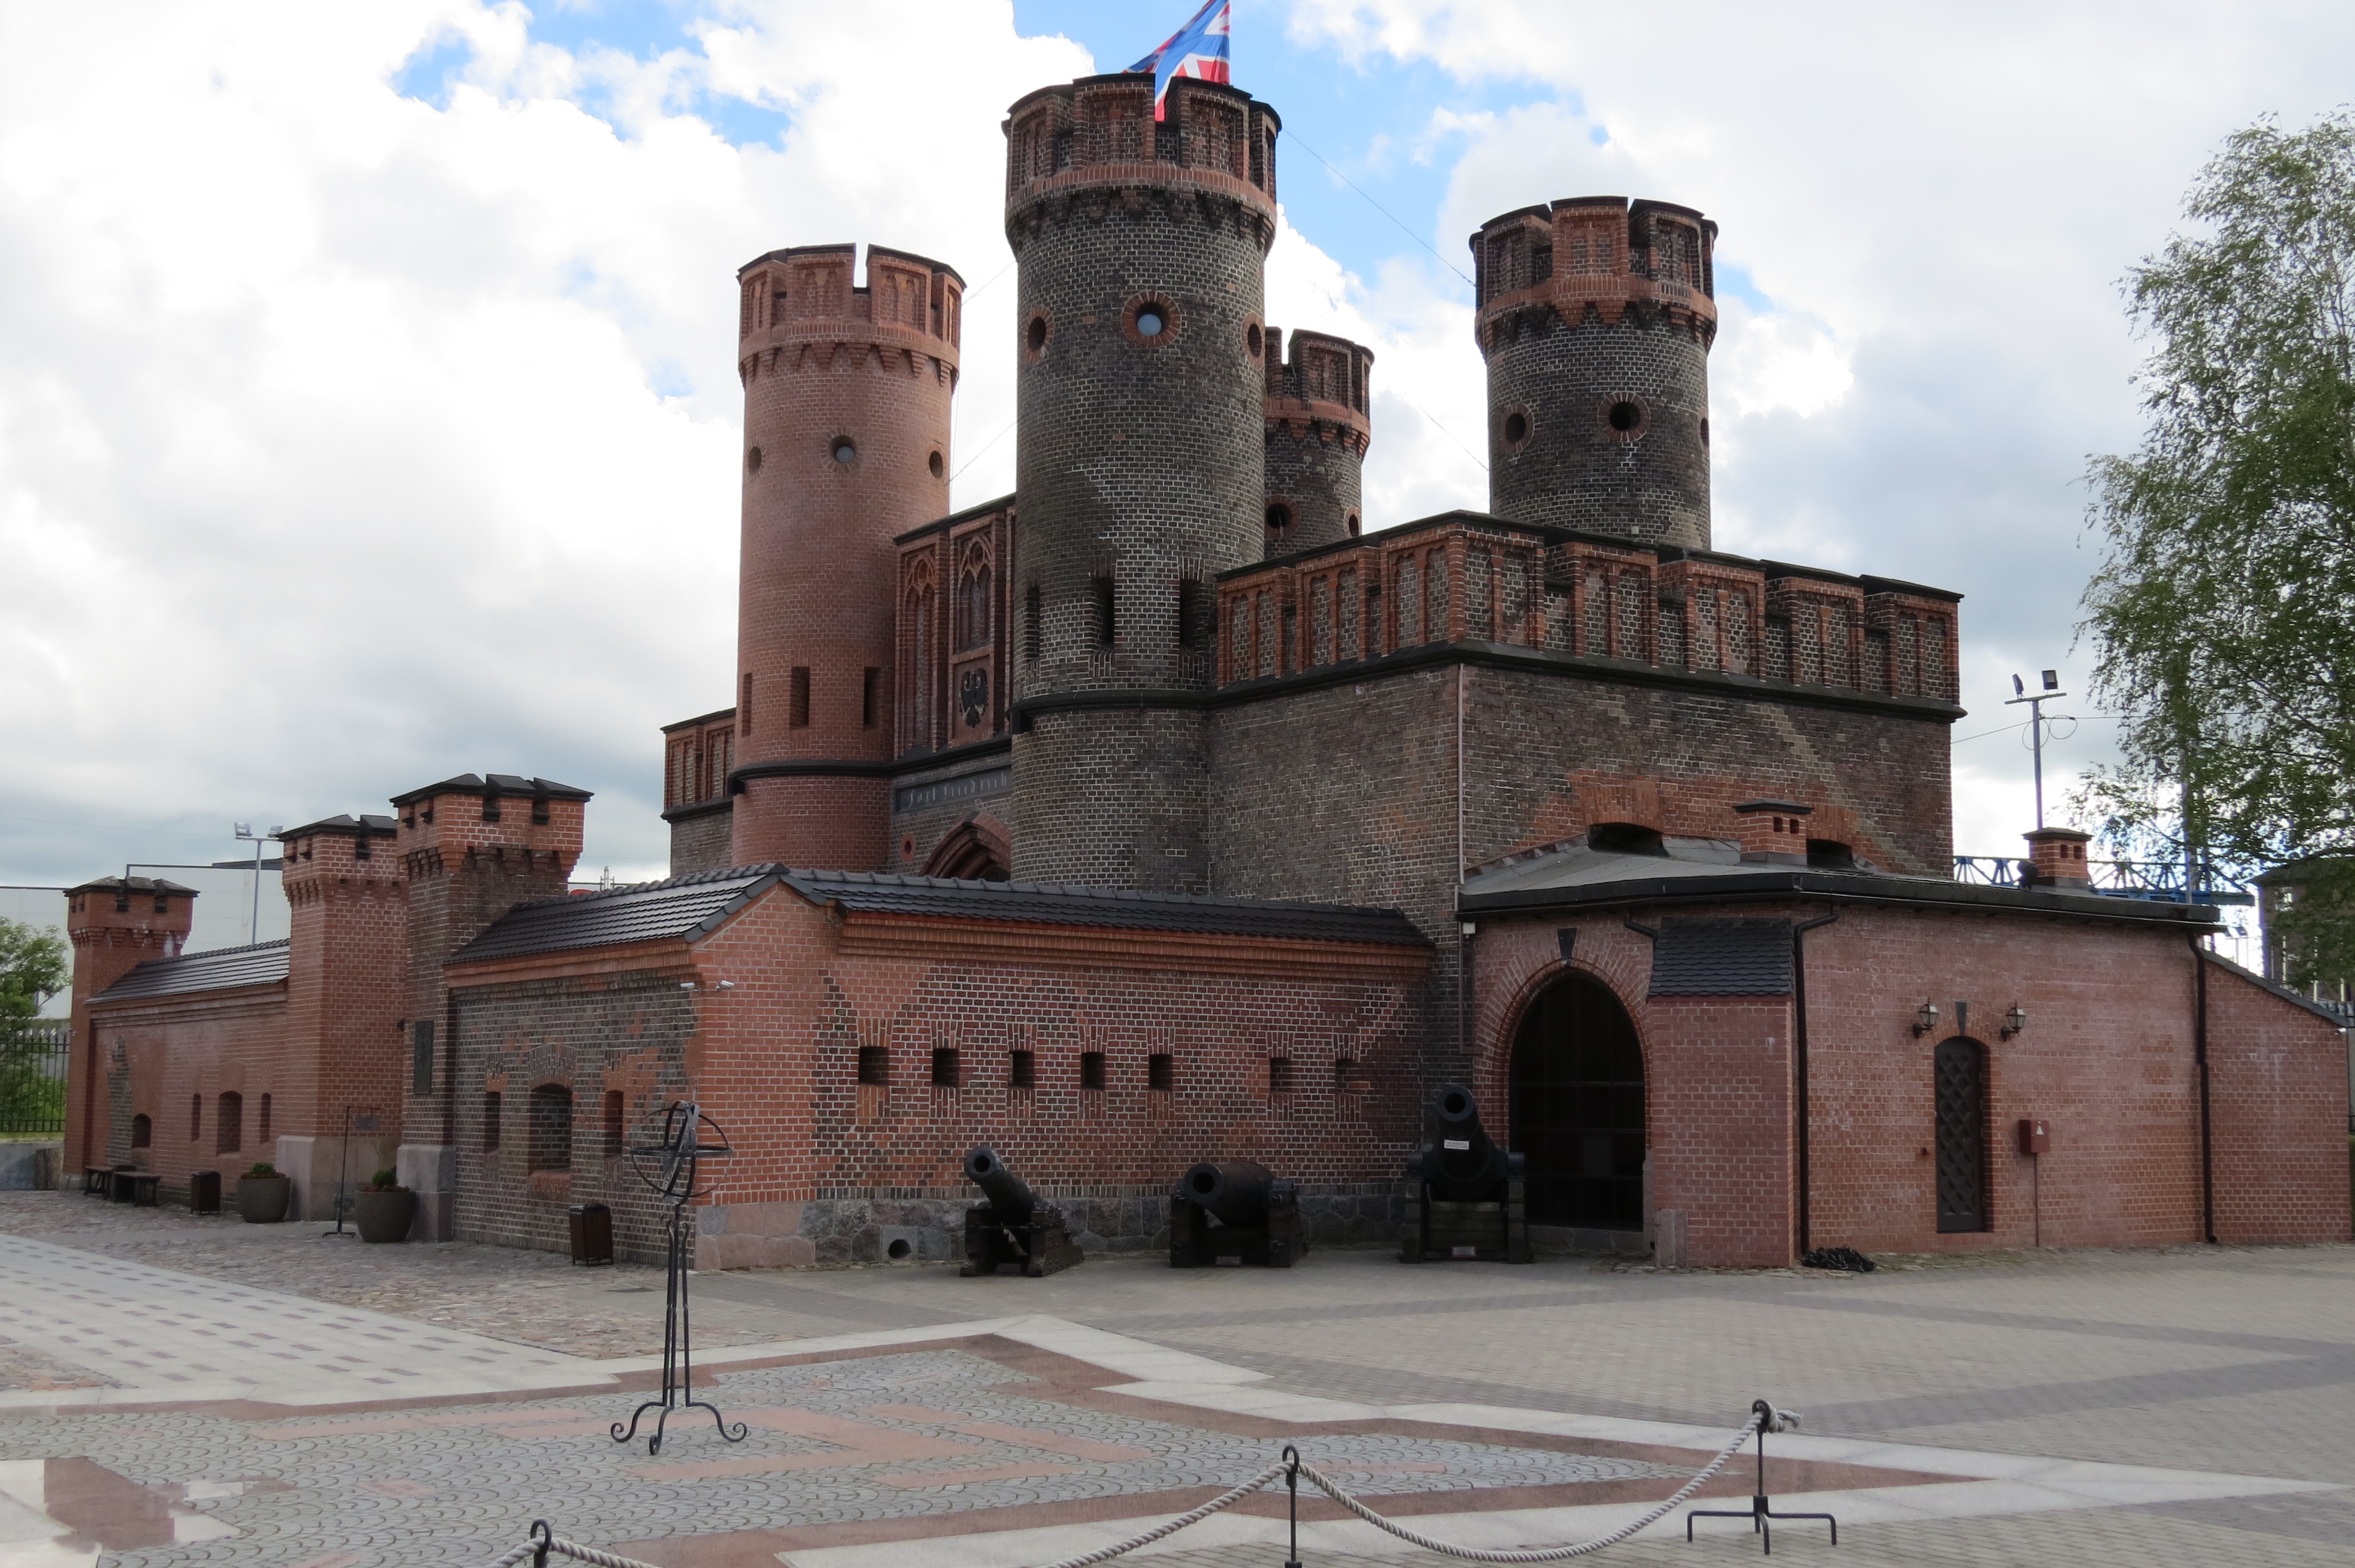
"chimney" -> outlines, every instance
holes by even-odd
[[[1780,800],[1760,800],[1740,804],[1732,808],[1741,820],[1740,839],[1741,858],[1744,863],[1804,865],[1807,864],[1807,841],[1805,819],[1812,813],[1812,807]]]
[[[2041,828],[2023,835],[2030,846],[2030,876],[2022,878],[2022,885],[2051,887],[2062,890],[2089,888],[2091,885],[2085,849],[2092,834],[2066,828]]]
[[[102,1102],[103,1070],[87,1012],[88,1000],[112,986],[142,961],[178,956],[191,929],[196,890],[161,878],[109,876],[68,888],[66,928],[72,949],[68,1107],[63,1170],[77,1171],[102,1158],[107,1145],[105,1108]]]

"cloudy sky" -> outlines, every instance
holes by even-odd
[[[132,861],[209,861],[237,853],[229,825],[381,809],[389,792],[468,769],[532,772],[595,789],[584,874],[661,874],[657,726],[727,702],[733,633],[739,388],[732,370],[736,266],[775,246],[873,240],[949,260],[974,284],[955,427],[958,505],[1009,489],[1013,320],[998,211],[1003,106],[1040,84],[1125,65],[1182,20],[1189,1],[504,0],[176,0],[87,5],[0,0],[0,883],[59,884]],[[1270,260],[1270,321],[1359,337],[1378,351],[1369,526],[1483,501],[1481,366],[1470,341],[1465,234],[1486,216],[1551,197],[1605,192],[1682,201],[1719,219],[1722,326],[1713,362],[1719,547],[1942,584],[1966,592],[1965,722],[1956,727],[1957,849],[2014,853],[2030,816],[2026,754],[2001,703],[2013,670],[2079,672],[2074,605],[2091,567],[2079,480],[2087,453],[2129,448],[2138,426],[2116,280],[2170,230],[2185,187],[2224,134],[2268,112],[2299,124],[2348,96],[2355,14],[2343,5],[1619,5],[1556,0],[1235,0],[1235,79],[1282,111],[1286,228]],[[2092,715],[2051,755],[2061,773],[2101,754],[2106,729]]]

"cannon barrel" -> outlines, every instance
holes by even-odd
[[[1432,1112],[1436,1130],[1436,1147],[1425,1152],[1421,1171],[1433,1195],[1448,1202],[1480,1202],[1492,1200],[1509,1174],[1509,1156],[1486,1135],[1472,1092],[1463,1085],[1442,1085],[1433,1098]]]
[[[1226,1226],[1251,1227],[1264,1226],[1273,1178],[1267,1168],[1255,1162],[1236,1160],[1220,1162],[1204,1161],[1191,1166],[1179,1180],[1178,1195],[1201,1206]]]
[[[1037,1202],[1026,1183],[1014,1175],[994,1150],[986,1146],[971,1150],[963,1163],[966,1178],[981,1189],[989,1202],[995,1221],[1000,1225],[1018,1226],[1029,1223],[1033,1215]]]

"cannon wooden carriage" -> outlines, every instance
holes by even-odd
[[[1500,1148],[1485,1132],[1470,1089],[1452,1083],[1438,1089],[1430,1110],[1431,1135],[1407,1165],[1411,1208],[1401,1236],[1401,1261],[1476,1260],[1526,1264],[1532,1261],[1525,1202],[1524,1156]]]
[[[1188,1168],[1171,1193],[1170,1260],[1172,1267],[1242,1266],[1290,1267],[1307,1248],[1299,1220],[1296,1183],[1273,1177],[1265,1167],[1251,1161],[1201,1162]]]
[[[972,1150],[964,1160],[966,1178],[981,1189],[988,1201],[966,1210],[964,1231],[965,1262],[959,1272],[965,1277],[994,1274],[1004,1265],[1028,1277],[1040,1277],[1080,1264],[1085,1255],[1070,1235],[1059,1207],[1038,1202],[1027,1185],[987,1146]]]

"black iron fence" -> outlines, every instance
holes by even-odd
[[[0,1021],[0,1136],[60,1134],[64,1131],[70,1025],[60,1020]]]

